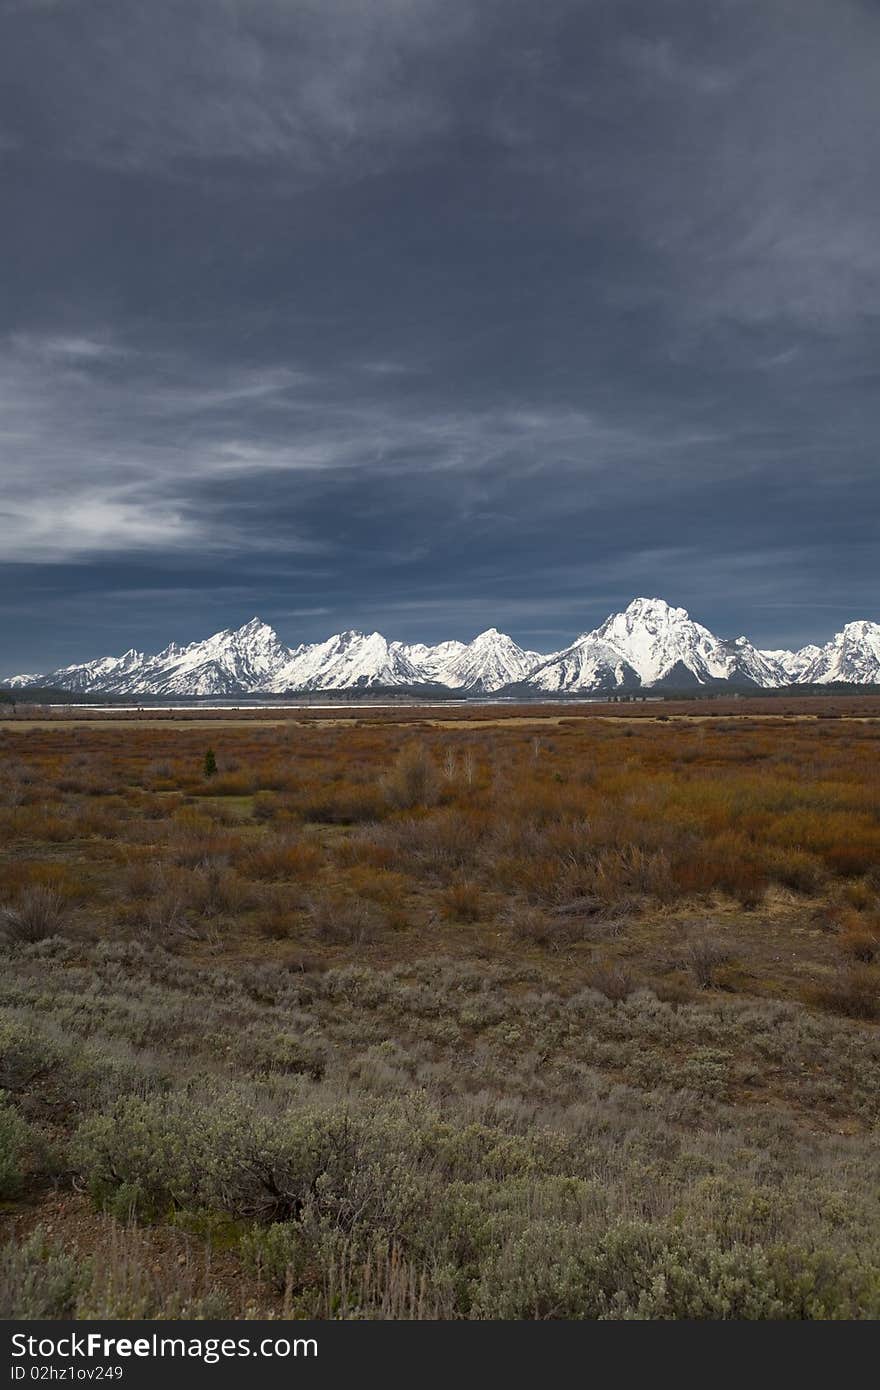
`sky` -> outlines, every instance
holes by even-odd
[[[880,618],[877,594],[880,394],[880,3],[868,0],[262,0],[0,0],[0,672],[41,671],[134,646],[150,651],[262,616],[290,643],[354,627],[409,641],[468,637],[493,624],[532,650],[555,651],[639,594],[664,596],[718,633],[777,647],[825,640],[851,618]]]

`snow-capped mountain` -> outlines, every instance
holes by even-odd
[[[762,655],[781,669],[786,682],[795,683],[799,680],[805,670],[822,651],[820,647],[810,644],[796,651],[782,650],[764,650]]]
[[[809,647],[796,654],[797,658],[807,657],[798,680],[820,684],[839,682],[859,684],[880,682],[880,624],[868,621],[855,621],[848,624],[822,648]]]
[[[540,654],[523,650],[507,635],[491,628],[481,633],[468,644],[452,643],[441,644],[442,648],[433,648],[429,664],[438,681],[451,689],[466,690],[482,693],[493,693],[508,685],[525,679],[538,663],[547,659]]]
[[[152,656],[132,649],[117,657],[104,657],[46,673],[14,675],[2,683],[13,688],[48,686],[73,692],[133,696],[219,696],[329,690],[386,689],[445,690],[471,694],[566,694],[663,687],[745,685],[768,688],[801,683],[880,683],[880,624],[864,621],[849,623],[823,647],[809,645],[796,652],[758,649],[745,637],[722,639],[661,598],[639,598],[557,654],[545,655],[522,649],[507,635],[492,627],[466,643],[454,639],[431,646],[390,641],[378,632],[345,631],[322,642],[287,647],[268,624],[255,617],[238,629],[227,629],[183,647],[174,642]]]
[[[523,682],[524,688],[547,693],[591,692],[599,690],[636,689],[641,685],[637,671],[619,652],[593,634],[585,634],[567,649],[541,662]]]
[[[431,687],[490,693],[522,679],[545,657],[521,649],[510,637],[491,628],[468,644],[454,640],[431,646],[390,642],[378,632],[345,631],[319,643],[285,647],[273,629],[256,617],[239,629],[221,631],[202,641],[182,647],[174,642],[152,657],[133,650],[120,657],[107,657],[44,674],[12,677],[9,686],[47,685],[74,691],[122,695],[179,696],[206,696],[343,689]]]
[[[288,656],[288,649],[280,643],[274,630],[257,618],[236,630],[225,630],[205,640],[181,648],[175,642],[146,662],[142,677],[145,682],[141,689],[157,694],[225,694],[232,690],[259,689]]]
[[[431,646],[424,644],[412,644],[405,647],[404,651],[408,660],[434,682],[452,687],[456,664],[467,650],[469,644],[453,639]]]
[[[685,609],[672,607],[661,599],[637,598],[622,612],[610,616],[600,627],[579,637],[572,646],[538,666],[527,679],[526,685],[544,691],[590,691],[600,689],[714,684],[720,682],[738,682],[769,687],[785,683],[781,665],[754,647],[744,636],[731,640],[719,639],[702,625],[691,620]]]
[[[273,672],[267,683],[258,688],[278,693],[288,690],[342,689],[403,686],[424,683],[425,677],[407,655],[407,649],[398,643],[390,643],[378,632],[367,634],[352,630],[336,635],[321,643],[301,646],[289,653],[289,659]]]
[[[73,665],[51,673],[49,677],[32,677],[32,683],[39,684],[46,683],[75,692],[87,692],[92,690],[113,691],[126,689],[131,680],[139,677],[146,659],[143,653],[131,649],[121,656],[100,658],[80,665]],[[10,684],[22,682],[24,677],[13,678]]]
[[[387,641],[381,634],[350,631],[335,636],[322,643],[296,649],[291,660],[273,676],[270,688],[274,691],[437,685],[450,689],[488,693],[525,678],[543,656],[522,650],[510,637],[492,628],[480,634],[468,644],[453,640],[431,646]]]
[[[35,673],[23,673],[9,678],[3,683],[7,688],[16,689],[24,689],[38,685],[41,678],[39,674]]]
[[[492,627],[479,634],[468,644],[453,639],[433,646],[414,644],[404,649],[408,658],[421,673],[421,680],[429,680],[452,690],[465,690],[477,693],[492,693],[526,678],[536,665],[548,659],[542,654],[524,650],[507,635]]]
[[[78,692],[98,692],[110,694],[189,695],[219,695],[250,689],[258,689],[290,655],[269,626],[255,618],[237,630],[224,630],[202,641],[183,646],[173,642],[157,654],[149,656],[132,649],[119,658],[110,657],[65,668],[40,678],[39,682]]]

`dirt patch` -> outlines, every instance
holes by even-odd
[[[51,1192],[0,1213],[0,1241],[22,1243],[38,1228],[54,1243],[79,1260],[90,1261],[99,1279],[117,1286],[129,1277],[132,1266],[137,1268],[138,1287],[157,1304],[170,1283],[203,1299],[221,1299],[233,1318],[273,1318],[283,1316],[283,1300],[246,1268],[236,1252],[168,1224],[144,1227],[122,1225],[109,1216],[96,1212],[84,1195],[74,1192]]]

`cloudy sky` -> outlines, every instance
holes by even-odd
[[[851,617],[880,618],[876,581],[880,484],[880,4],[866,0],[200,0],[0,0],[0,669],[38,670],[108,652],[193,639],[260,614],[289,642],[365,626],[405,640],[467,637],[493,623],[534,649],[556,649],[637,594],[662,594],[720,632],[778,646],[825,638]]]

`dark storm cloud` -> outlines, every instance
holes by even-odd
[[[662,593],[725,634],[742,630],[771,646],[823,637],[851,616],[876,616],[880,307],[880,14],[856,0],[599,0],[536,5],[507,0],[284,0],[152,0],[0,0],[0,250],[5,268],[0,329],[0,627],[2,671],[45,666],[134,643],[150,646],[263,614],[289,639],[322,636],[344,625],[375,625],[402,637],[465,636],[496,622],[530,646],[557,647],[638,592]]]

